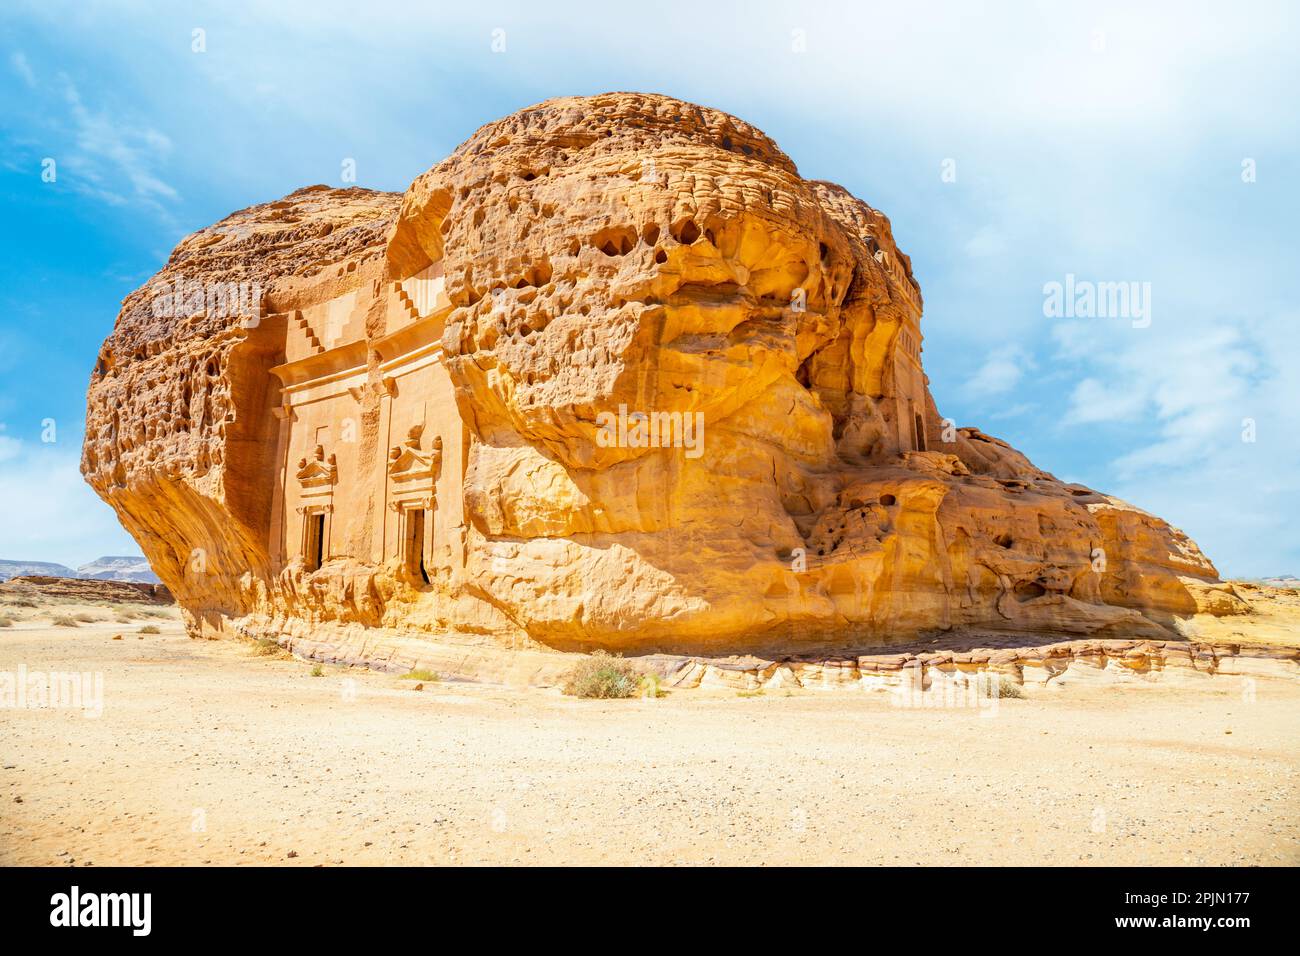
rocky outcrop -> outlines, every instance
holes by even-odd
[[[90,382],[83,472],[115,510],[199,629],[328,634],[428,633],[521,646],[709,653],[867,646],[972,629],[1112,639],[1168,640],[1178,620],[1199,612],[1234,614],[1246,606],[1190,539],[1164,522],[1103,493],[1057,480],[1000,440],[942,418],[921,368],[921,291],[884,215],[832,184],[803,179],[789,158],[760,131],[727,114],[660,96],[611,94],[549,101],[484,127],[401,195],[312,187],[239,213],[184,240],[155,279],[127,299]]]
[[[173,598],[164,585],[150,583],[37,575],[17,576],[0,584],[0,594],[10,597],[35,599],[54,598],[89,603],[94,602],[172,604]]]

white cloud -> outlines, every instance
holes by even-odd
[[[1135,330],[1103,326],[1094,337],[1066,336],[1062,354],[1082,363],[1091,373],[1075,385],[1064,421],[1068,425],[1147,420],[1152,427],[1150,440],[1121,459],[1124,468],[1174,464],[1199,458],[1220,440],[1231,422],[1238,421],[1249,407],[1262,365],[1240,327],[1218,323],[1195,323],[1188,319],[1178,331]]]
[[[1096,378],[1089,377],[1080,381],[1073,391],[1069,408],[1066,413],[1064,424],[1069,425],[1124,421],[1130,420],[1137,416],[1147,402],[1143,389],[1112,383],[1104,383]]]
[[[1034,369],[1035,364],[1028,352],[1018,345],[1012,344],[993,349],[987,353],[983,364],[966,384],[964,388],[965,393],[973,399],[988,398],[1006,394],[1016,387],[1025,371]]]
[[[29,89],[35,89],[38,85],[36,77],[23,51],[15,51],[10,58],[11,67]]]

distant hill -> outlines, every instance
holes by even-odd
[[[0,582],[22,576],[41,576],[80,579],[92,579],[157,584],[160,580],[152,571],[144,558],[137,556],[104,556],[76,569],[58,563],[0,559]]]
[[[36,575],[67,577],[79,578],[78,572],[64,565],[48,562],[10,560],[0,559],[0,581],[4,581],[17,576]]]
[[[1300,579],[1293,575],[1289,574],[1260,579],[1260,583],[1275,587],[1284,588],[1300,588]]]
[[[145,559],[139,556],[104,556],[77,569],[76,576],[85,578],[143,583],[159,583],[159,579],[154,573]]]

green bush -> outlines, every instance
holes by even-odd
[[[579,662],[568,674],[562,688],[563,694],[588,699],[617,699],[633,697],[642,683],[643,672],[632,663],[603,651],[598,651]]]

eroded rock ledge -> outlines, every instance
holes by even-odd
[[[745,690],[790,687],[931,693],[940,698],[946,689],[964,691],[979,686],[980,677],[992,675],[1016,685],[1041,685],[1140,680],[1191,679],[1223,675],[1300,678],[1300,646],[1223,645],[1193,642],[1113,640],[1076,640],[1029,647],[985,647],[964,651],[940,651],[894,654],[875,654],[829,659],[741,659],[730,661],[697,659],[669,660],[662,665],[669,687],[717,687]]]
[[[946,706],[947,695],[985,692],[991,679],[1019,686],[1054,687],[1082,684],[1195,681],[1217,676],[1300,679],[1300,644],[1188,640],[1078,639],[1036,644],[1026,636],[989,634],[945,638],[950,647],[934,647],[931,642],[896,649],[829,656],[814,654],[776,656],[734,655],[723,657],[653,654],[633,658],[641,670],[659,675],[667,688],[747,691],[797,689],[873,692],[884,691],[908,696],[915,706]],[[397,674],[420,670],[436,673],[443,679],[514,686],[558,687],[575,663],[574,655],[547,650],[486,644],[447,643],[396,632],[362,629],[324,634],[296,625],[289,632],[240,629],[245,639],[271,637],[301,659],[335,665],[356,666]]]
[[[1197,613],[1236,614],[1248,607],[1189,538],[1165,522],[1108,495],[1054,479],[1004,442],[941,417],[922,369],[921,290],[885,216],[836,185],[803,179],[788,156],[756,128],[718,111],[659,96],[622,93],[548,101],[487,125],[401,195],[315,186],[240,212],[183,240],[161,273],[127,299],[90,380],[83,473],[114,509],[186,612],[193,633],[267,632],[329,643],[339,634],[475,637],[491,647],[703,654],[768,653],[894,643],[974,628],[1097,639],[1169,640],[1178,621]],[[608,440],[602,421],[700,422],[699,444]]]

